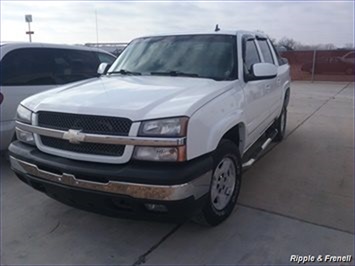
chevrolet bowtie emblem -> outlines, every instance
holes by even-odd
[[[65,139],[69,141],[70,143],[75,144],[80,144],[80,142],[84,141],[85,134],[81,134],[81,130],[77,130],[69,129],[67,133],[66,131],[63,135],[63,139]]]

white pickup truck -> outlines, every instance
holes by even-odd
[[[242,169],[251,165],[272,140],[282,140],[285,133],[287,109],[290,92],[289,66],[279,55],[267,37],[259,33],[239,31],[230,32],[219,31],[208,33],[197,33],[144,37],[133,40],[110,68],[102,64],[99,69],[104,74],[100,77],[64,86],[27,98],[18,106],[16,127],[17,139],[9,148],[11,166],[19,178],[27,184],[59,201],[83,209],[116,216],[179,221],[192,217],[209,225],[217,225],[230,215],[236,203],[241,185]]]

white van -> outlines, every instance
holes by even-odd
[[[29,96],[57,86],[90,78],[97,77],[97,69],[100,63],[112,64],[116,57],[103,50],[81,46],[60,45],[37,43],[20,43],[10,42],[8,43],[0,43],[0,81],[1,133],[0,151],[6,150],[14,135],[14,130],[16,111],[17,107],[21,101]]]

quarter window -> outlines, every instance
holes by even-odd
[[[271,46],[276,56],[276,58],[278,62],[279,66],[286,64],[286,63],[282,58],[280,54],[276,48],[275,47],[273,43],[271,42],[270,41],[271,45]]]

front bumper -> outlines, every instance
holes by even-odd
[[[60,201],[79,208],[112,215],[126,216],[128,210],[129,216],[143,212],[144,216],[148,216],[146,204],[163,204],[167,210],[165,216],[184,218],[192,213],[203,201],[209,189],[212,173],[211,169],[212,161],[210,155],[189,162],[172,164],[173,163],[157,163],[133,162],[123,165],[82,162],[46,154],[31,146],[16,141],[9,146],[11,167],[22,181]],[[117,207],[117,202],[130,202],[125,208]],[[148,212],[151,216],[154,212]],[[97,204],[101,202],[107,204]],[[89,206],[97,206],[92,208]]]
[[[199,198],[208,191],[209,182],[211,174],[209,171],[190,182],[176,185],[155,185],[134,183],[122,182],[118,181],[98,182],[78,179],[72,174],[65,173],[59,174],[54,173],[39,169],[37,165],[29,163],[11,156],[10,155],[11,168],[18,173],[28,175],[56,183],[62,184],[73,187],[116,194],[124,195],[136,198],[143,199],[167,201],[171,201],[185,199],[191,197],[195,199]]]

